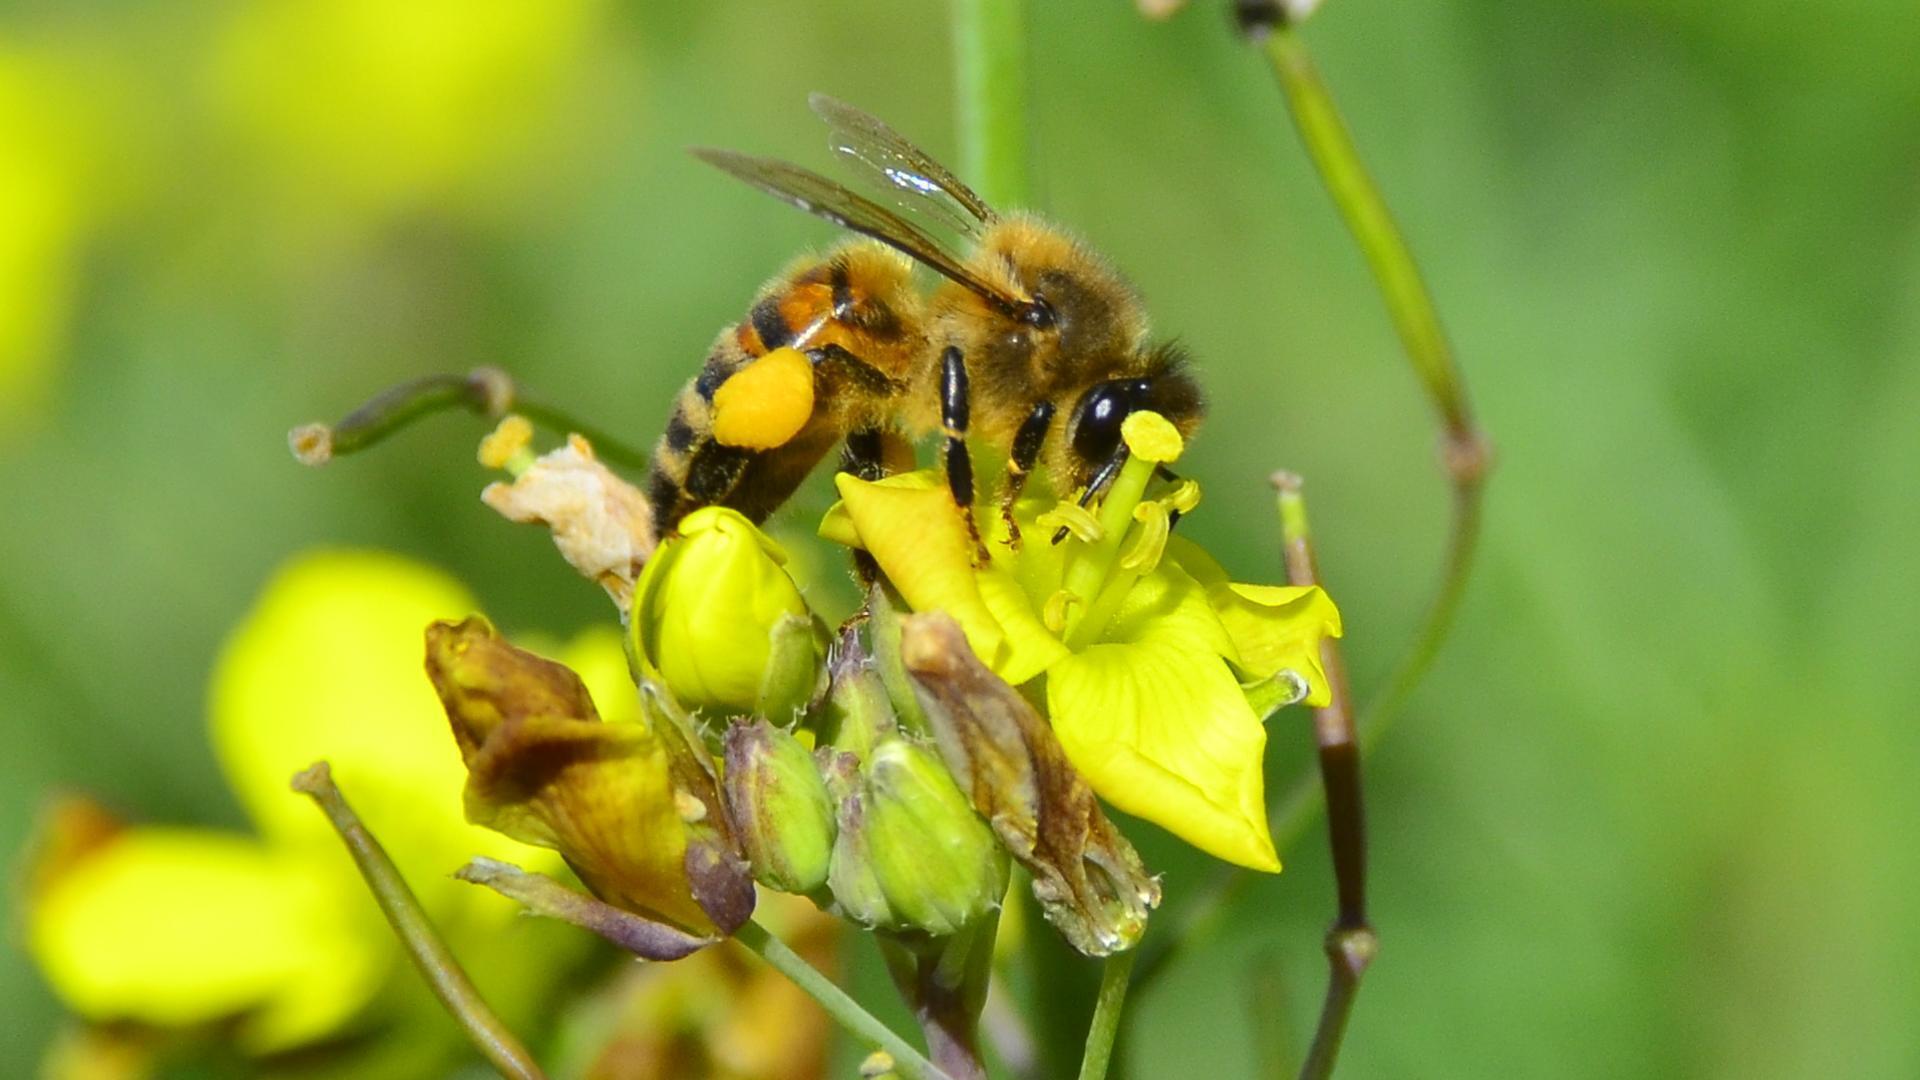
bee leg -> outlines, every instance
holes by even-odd
[[[819,375],[828,376],[872,394],[884,397],[895,395],[904,388],[900,382],[838,344],[828,344],[805,352]]]
[[[847,436],[843,450],[841,467],[842,471],[869,482],[880,479],[887,474],[884,457],[884,433],[878,428],[864,428],[852,432]],[[870,588],[879,578],[878,564],[870,553],[854,548],[851,552],[855,576],[863,590]]]
[[[946,440],[945,465],[949,488],[956,506],[964,519],[974,545],[977,565],[985,566],[989,557],[972,513],[975,492],[972,462],[965,440],[970,418],[968,374],[962,353],[957,347],[948,346],[942,354],[941,406],[943,434]]]
[[[1014,517],[1013,508],[1038,458],[1054,414],[1054,406],[1051,401],[1043,400],[1035,405],[1016,433],[1001,502],[1001,513],[1008,530],[1008,546],[1017,551],[1021,540],[1020,532]]]
[[[668,515],[670,524],[677,526],[679,519],[697,509],[715,505],[725,505],[739,486],[754,452],[742,448],[727,446],[714,440],[707,440],[697,447],[691,455],[686,472]]]

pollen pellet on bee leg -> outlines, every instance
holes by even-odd
[[[788,346],[770,351],[738,370],[716,389],[712,403],[712,435],[722,445],[745,449],[764,450],[783,446],[803,428],[814,411],[813,365],[803,353]]]

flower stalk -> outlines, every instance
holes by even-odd
[[[911,1080],[954,1080],[902,1037],[868,1012],[831,980],[758,923],[749,920],[735,932],[734,939],[784,975],[821,1005],[824,1010],[852,1034],[878,1047],[892,1057],[895,1071]]]
[[[1243,10],[1242,23],[1262,44],[1306,150],[1371,271],[1405,351],[1443,425],[1442,459],[1452,487],[1452,517],[1439,586],[1413,641],[1365,712],[1366,727],[1382,728],[1401,707],[1431,665],[1451,627],[1470,572],[1480,532],[1483,484],[1493,459],[1490,444],[1475,422],[1467,387],[1415,259],[1379,189],[1361,159],[1351,133],[1295,25],[1275,4],[1270,22],[1250,19]]]
[[[1325,939],[1330,968],[1329,986],[1314,1039],[1300,1074],[1302,1080],[1318,1080],[1331,1075],[1361,979],[1377,951],[1377,938],[1367,918],[1366,846],[1359,748],[1349,703],[1350,693],[1337,640],[1329,639],[1322,642],[1322,662],[1333,690],[1330,702],[1314,711],[1321,782],[1327,797],[1329,835],[1337,890],[1337,916]],[[1297,585],[1317,585],[1319,576],[1299,477],[1281,472],[1274,477],[1286,564],[1290,580]]]
[[[458,408],[492,420],[515,412],[537,425],[561,435],[579,434],[588,440],[601,457],[625,468],[640,469],[647,465],[647,455],[600,428],[585,424],[564,410],[526,397],[510,375],[499,368],[482,366],[466,374],[443,373],[425,376],[385,390],[335,423],[308,423],[289,432],[289,446],[299,462],[315,467],[371,447],[422,418]]]
[[[1027,0],[953,0],[953,33],[962,173],[989,203],[1002,208],[1023,205],[1028,200],[1029,150],[1027,123],[1028,89],[1026,22]]]
[[[1103,967],[1100,987],[1079,1074],[1079,1080],[1103,1080],[1107,1073],[1137,952],[1127,951],[1110,956]]]
[[[312,798],[340,836],[382,910],[412,960],[444,1007],[453,1015],[478,1050],[509,1080],[545,1080],[545,1075],[528,1050],[489,1007],[434,928],[388,854],[355,813],[331,778],[329,765],[322,760],[294,777],[293,789]]]

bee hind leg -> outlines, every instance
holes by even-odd
[[[945,467],[949,488],[956,506],[964,520],[975,550],[976,565],[985,566],[990,559],[972,512],[975,492],[973,467],[966,440],[970,416],[968,375],[962,352],[956,347],[948,346],[942,355],[941,403],[942,431],[945,438]]]

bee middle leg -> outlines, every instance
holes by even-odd
[[[1014,516],[1014,507],[1039,456],[1054,414],[1052,401],[1042,400],[1035,405],[1016,433],[1000,504],[1001,514],[1008,531],[1007,545],[1017,551],[1021,540],[1021,534]]]
[[[975,492],[973,467],[966,440],[970,417],[968,374],[961,349],[949,345],[942,354],[941,403],[942,431],[946,441],[945,466],[950,493],[966,524],[968,534],[974,544],[976,564],[984,567],[990,559],[972,512]]]

